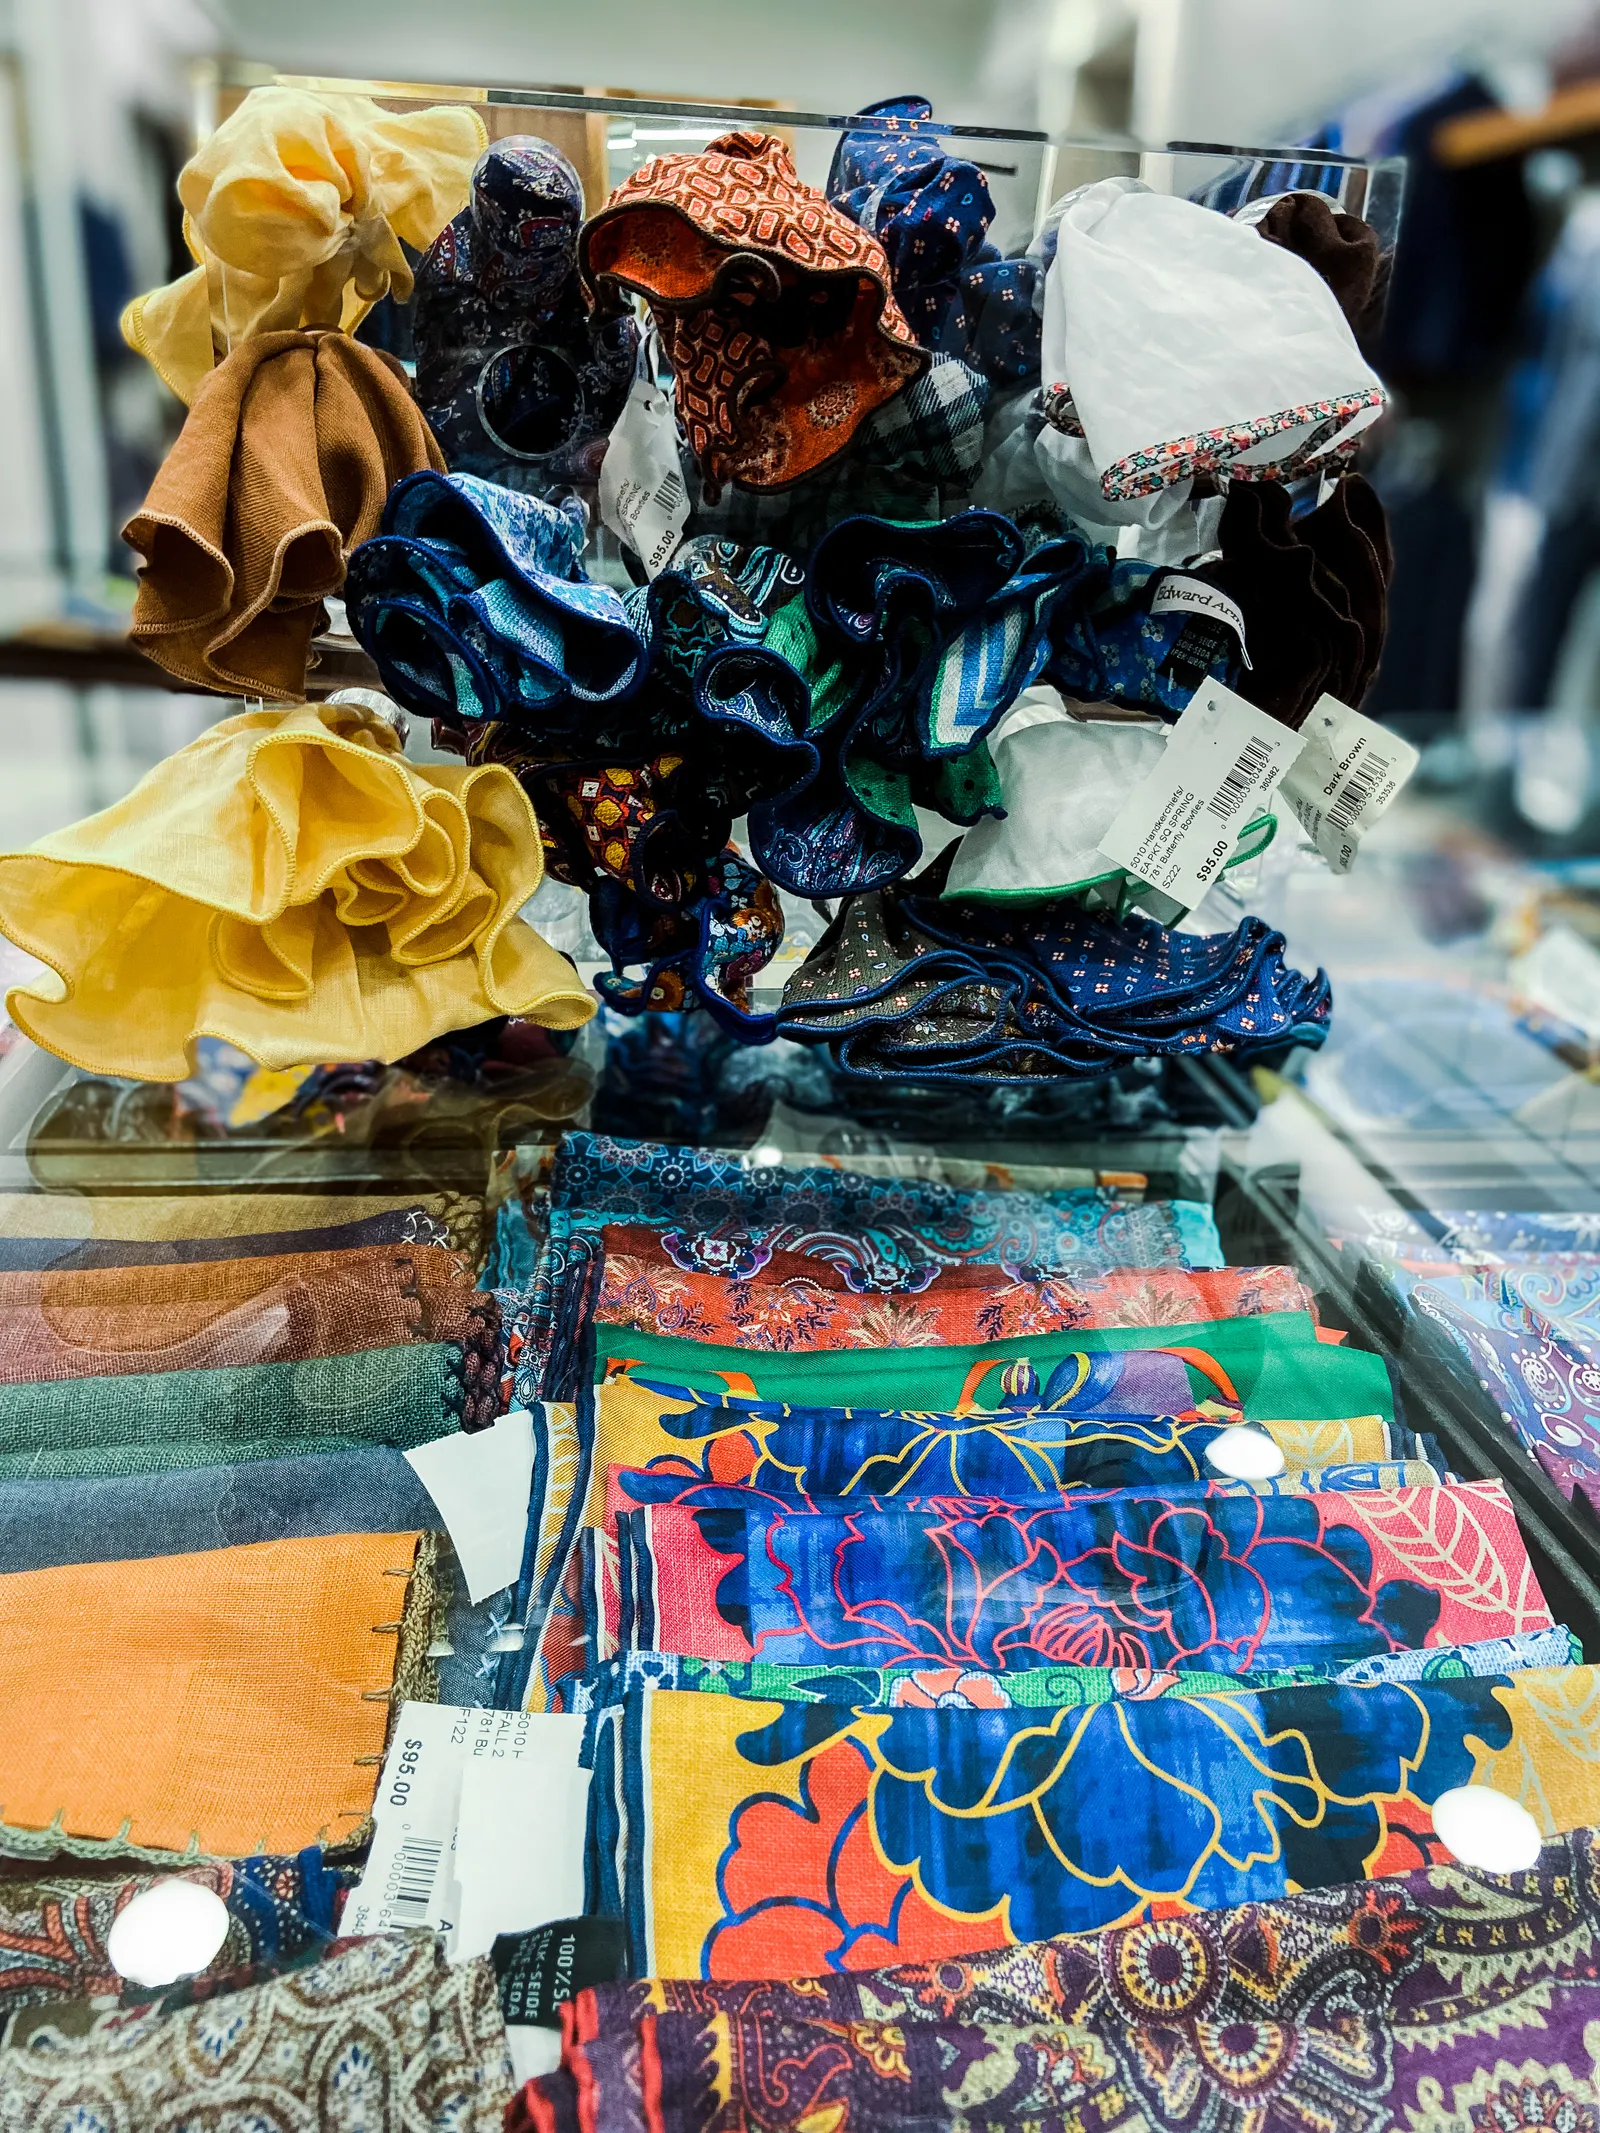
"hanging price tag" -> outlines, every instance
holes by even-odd
[[[648,576],[655,577],[665,568],[678,548],[688,516],[688,494],[679,463],[676,423],[670,398],[649,379],[636,377],[622,413],[611,434],[600,472],[599,501],[602,520],[639,556]]]
[[[1100,840],[1100,850],[1116,864],[1185,908],[1193,908],[1214,882],[1238,842],[1241,830],[1263,812],[1263,804],[1300,752],[1302,738],[1216,681],[1208,681],[1196,692],[1177,723],[1159,760],[1148,770]]]
[[[1348,872],[1364,835],[1388,809],[1413,772],[1419,759],[1418,751],[1398,736],[1325,692],[1308,715],[1300,732],[1306,747],[1282,781],[1281,794],[1334,873]]]

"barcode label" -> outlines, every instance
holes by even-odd
[[[1391,765],[1386,757],[1369,755],[1360,762],[1327,811],[1326,822],[1341,835],[1348,831],[1357,815],[1390,775]]]
[[[1221,821],[1227,822],[1239,811],[1272,759],[1272,749],[1258,737],[1249,741],[1218,789],[1208,803],[1209,812]]]
[[[648,577],[663,571],[679,546],[688,516],[688,491],[679,465],[676,423],[671,400],[647,378],[636,378],[622,413],[611,432],[600,472],[598,501],[603,522],[639,556]]]
[[[1332,871],[1347,873],[1359,850],[1361,839],[1388,810],[1416,767],[1418,752],[1401,737],[1327,694],[1319,698],[1301,729],[1306,744],[1302,755],[1282,783],[1283,798]]]
[[[389,1912],[403,1924],[422,1925],[429,1923],[431,1907],[444,1847],[442,1843],[405,1839],[398,1847],[397,1862],[388,1905]]]
[[[1196,690],[1159,758],[1139,781],[1099,841],[1099,850],[1108,860],[1180,910],[1193,908],[1217,879],[1236,849],[1240,830],[1267,806],[1269,797],[1302,747],[1301,737],[1220,683],[1208,680]]]

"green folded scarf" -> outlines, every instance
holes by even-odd
[[[343,1357],[143,1375],[8,1386],[0,1394],[0,1476],[108,1476],[375,1444],[408,1449],[459,1429],[463,1400],[461,1347],[451,1342],[360,1351]]]
[[[597,1379],[613,1359],[634,1358],[642,1375],[696,1389],[725,1390],[724,1374],[734,1374],[754,1385],[756,1397],[802,1404],[920,1411],[949,1411],[966,1399],[981,1407],[998,1404],[998,1388],[976,1372],[984,1365],[1028,1359],[1043,1381],[1064,1355],[1120,1349],[1192,1350],[1214,1367],[1186,1357],[1195,1400],[1219,1397],[1231,1385],[1251,1420],[1325,1420],[1372,1414],[1394,1420],[1393,1390],[1381,1356],[1320,1341],[1309,1313],[1289,1312],[1184,1325],[1075,1330],[964,1347],[857,1349],[796,1353],[721,1346],[609,1325],[597,1325]]]

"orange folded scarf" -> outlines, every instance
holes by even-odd
[[[0,1705],[11,1721],[0,1730],[0,1852],[186,1851],[233,1857],[349,1839],[371,1811],[392,1692],[426,1693],[416,1673],[428,1639],[432,1544],[419,1556],[416,1533],[291,1539],[197,1554],[73,1566],[0,1576]]]

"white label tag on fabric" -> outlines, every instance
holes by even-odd
[[[1305,749],[1282,781],[1281,794],[1333,872],[1348,873],[1364,835],[1381,818],[1410,777],[1419,759],[1418,751],[1402,738],[1325,692],[1307,716],[1301,729]]]
[[[1263,811],[1263,805],[1301,749],[1301,737],[1218,682],[1208,681],[1195,693],[1173,730],[1161,757],[1142,778],[1099,842],[1109,860],[1191,910],[1213,883],[1237,843],[1241,831]]]
[[[679,546],[688,515],[688,493],[679,464],[676,423],[671,400],[652,381],[636,378],[621,416],[611,433],[599,476],[599,503],[602,520],[639,556],[648,576],[655,577],[666,567]]]
[[[458,1961],[489,1953],[497,1934],[515,1932],[583,1913],[585,1837],[590,1773],[579,1764],[585,1724],[583,1717],[561,1714],[516,1714],[528,1722],[537,1754],[480,1756],[464,1769],[456,1834],[454,1871],[460,1904],[451,1958]]]
[[[1191,576],[1176,574],[1164,578],[1151,601],[1150,610],[1152,616],[1175,611],[1189,612],[1206,616],[1226,625],[1237,636],[1244,666],[1251,670],[1244,617],[1239,605],[1227,595],[1205,581]]]
[[[587,1801],[587,1773],[576,1768],[584,1721],[577,1717],[409,1703],[401,1706],[373,1805],[374,1837],[361,1880],[348,1899],[340,1930],[352,1936],[409,1928],[435,1930],[453,1938],[468,1903],[480,1918],[495,1914],[481,1887],[487,1850],[479,1828],[483,1810],[474,1809],[464,1857],[471,1888],[461,1885],[463,1796],[469,1770],[520,1765],[530,1773],[525,1790],[551,1809],[551,1819],[531,1825],[528,1836],[539,1840],[553,1909],[520,1923],[535,1924],[582,1909],[571,1900],[572,1874],[582,1874],[583,1811]],[[537,1871],[522,1860],[508,1884],[519,1912],[538,1905]],[[473,1797],[486,1802],[502,1797],[492,1781],[474,1781]],[[500,1828],[495,1840],[511,1844],[511,1834]],[[574,1840],[578,1851],[575,1865],[568,1855]],[[581,1802],[574,1826],[573,1798]]]
[[[515,1583],[520,1576],[530,1507],[534,1454],[532,1417],[526,1410],[511,1409],[487,1430],[454,1433],[404,1453],[438,1507],[466,1581],[469,1598],[473,1605]]]

